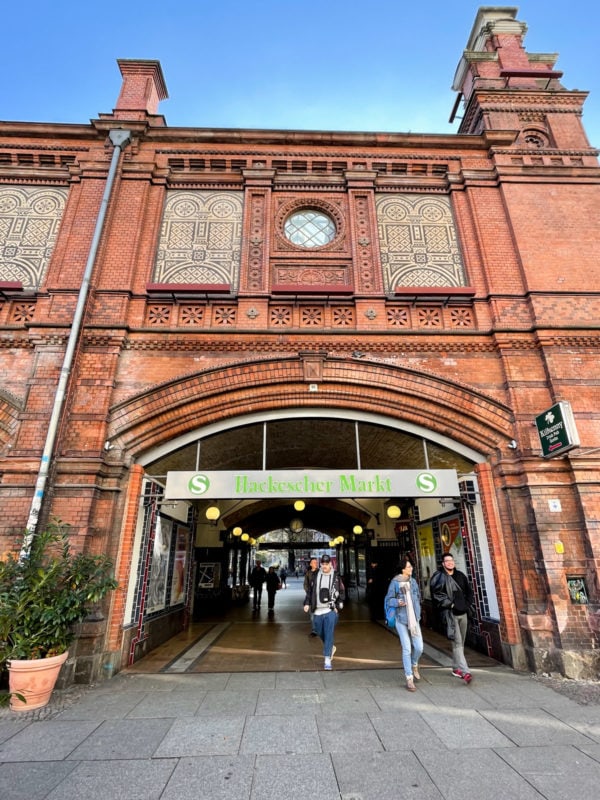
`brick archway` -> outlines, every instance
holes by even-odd
[[[430,430],[484,454],[513,439],[513,416],[511,410],[491,397],[454,382],[414,370],[370,362],[324,357],[320,366],[318,380],[306,378],[304,360],[299,357],[239,363],[187,376],[164,384],[121,403],[110,410],[108,435],[112,446],[134,458],[140,453],[202,427],[247,414],[250,409],[255,413],[292,408],[333,408],[374,413]],[[309,391],[310,384],[317,387],[317,391]]]

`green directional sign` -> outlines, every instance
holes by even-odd
[[[561,455],[579,445],[579,440],[570,404],[566,401],[561,401],[535,417],[535,422],[541,444],[543,458],[551,458]]]

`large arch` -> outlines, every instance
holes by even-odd
[[[498,400],[453,381],[407,368],[372,362],[322,357],[318,379],[307,378],[304,359],[297,357],[245,362],[193,374],[162,384],[113,406],[109,414],[108,437],[111,447],[128,454],[132,460],[147,460],[161,447],[170,449],[183,443],[192,432],[218,425],[231,425],[233,420],[252,414],[289,412],[310,414],[316,409],[335,409],[339,412],[365,413],[396,422],[468,449],[481,460],[514,438],[512,410]]]
[[[120,540],[122,564],[132,564],[140,482],[146,467],[153,476],[153,465],[194,441],[263,421],[310,417],[361,421],[409,433],[448,448],[488,472],[502,450],[514,437],[512,410],[493,397],[454,381],[413,369],[377,362],[311,354],[303,356],[245,361],[180,377],[123,400],[111,407],[108,423],[109,455],[132,467],[132,480],[138,488],[128,493]],[[499,526],[492,517],[496,517],[495,504],[492,500],[486,513],[489,538],[488,572],[491,580],[491,563],[506,560]],[[512,609],[514,599],[509,596],[502,600]],[[226,527],[236,523],[232,515]],[[493,492],[488,480],[486,489]]]

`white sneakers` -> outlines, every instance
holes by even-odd
[[[327,670],[331,670],[332,668],[332,660],[336,651],[336,647],[334,645],[332,649],[331,657],[325,657],[324,664],[324,669]]]

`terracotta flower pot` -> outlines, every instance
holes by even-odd
[[[68,657],[68,651],[56,656],[42,659],[22,660],[12,660],[8,662],[9,680],[9,691],[13,693],[10,699],[10,708],[14,711],[27,711],[39,708],[48,704],[62,665]],[[19,693],[25,698],[26,702],[21,701],[14,693]]]

